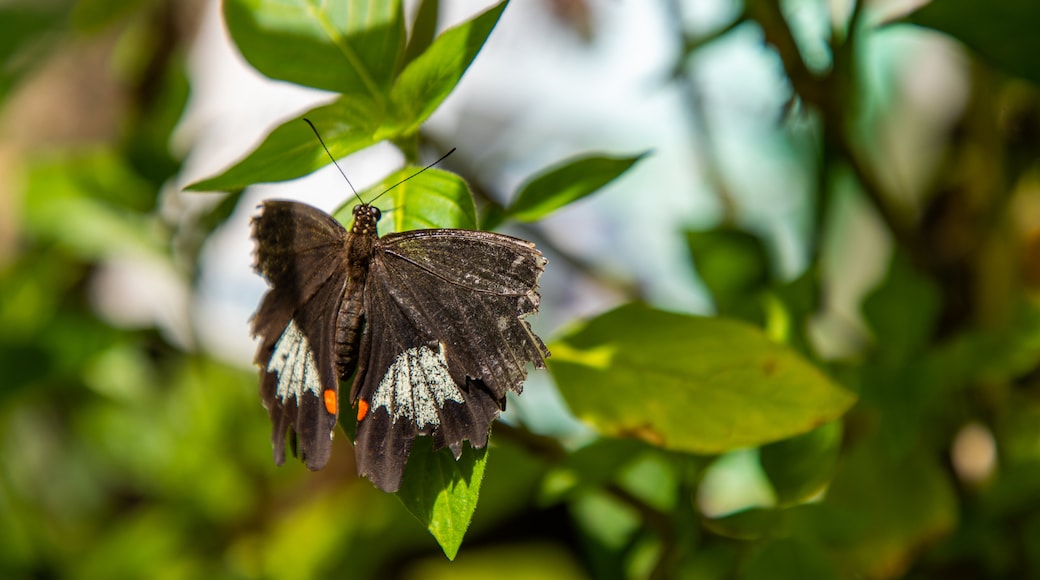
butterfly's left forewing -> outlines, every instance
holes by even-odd
[[[258,243],[256,268],[272,285],[253,319],[253,333],[260,338],[256,361],[261,368],[261,397],[273,423],[272,437],[276,464],[284,463],[286,432],[290,434],[307,466],[312,469],[324,468],[331,453],[331,439],[338,415],[337,354],[335,350],[337,313],[343,300],[347,279],[344,250],[347,231],[330,216],[305,204],[282,201],[267,201],[253,223],[253,234]]]

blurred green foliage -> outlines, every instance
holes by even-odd
[[[355,478],[345,436],[323,472],[271,465],[267,417],[258,404],[256,372],[227,365],[199,348],[186,313],[181,325],[117,320],[105,312],[97,285],[107,270],[129,261],[166,274],[185,297],[170,310],[190,310],[199,249],[252,183],[300,177],[326,164],[325,154],[299,118],[275,128],[258,148],[226,171],[191,187],[233,192],[190,224],[163,210],[182,165],[168,145],[190,90],[184,64],[191,4],[162,0],[85,0],[6,4],[0,10],[0,101],[6,108],[51,58],[101,38],[120,65],[119,107],[104,135],[21,144],[3,185],[17,201],[0,266],[0,574],[12,578],[348,577],[653,578],[1023,578],[1040,576],[1040,94],[1039,42],[1027,23],[1040,22],[1034,1],[1003,0],[984,10],[967,1],[930,3],[897,23],[878,24],[859,1],[827,31],[828,66],[808,65],[786,2],[746,0],[730,25],[700,36],[679,29],[682,52],[673,82],[692,85],[688,64],[706,47],[744,27],[758,30],[791,87],[783,124],[811,126],[812,144],[793,160],[815,174],[805,267],[786,278],[764,234],[745,223],[719,172],[712,179],[724,215],[718,225],[678,232],[719,316],[713,319],[662,311],[635,300],[590,320],[576,321],[552,340],[551,372],[571,411],[596,429],[582,445],[517,424],[496,424],[489,450],[468,450],[460,462],[419,445],[399,497],[389,497]],[[335,101],[308,112],[337,157],[389,140],[416,165],[425,121],[454,88],[506,10],[503,2],[438,35],[439,2],[422,0],[408,25],[400,3],[224,0],[222,16],[245,60],[269,77],[338,93]],[[953,129],[936,146],[944,158],[908,204],[885,177],[878,133],[891,109],[865,114],[870,38],[898,27],[936,29],[970,48],[970,96]],[[399,228],[486,225],[540,219],[613,181],[642,158],[597,154],[562,162],[528,178],[511,205],[474,204],[468,177],[434,169],[387,195]],[[847,199],[877,224],[888,246],[886,272],[855,306],[865,335],[835,356],[820,326],[842,265],[827,261],[827,250],[841,244]],[[712,494],[752,490],[757,503],[726,511]],[[95,113],[87,94],[70,106],[85,116]],[[596,268],[565,257],[587,275]]]

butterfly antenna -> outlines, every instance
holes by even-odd
[[[309,125],[323,148],[334,165],[344,178],[359,201],[363,202],[346,174],[338,164],[336,160],[331,153],[322,138],[315,126],[309,119],[305,118],[303,120]]]
[[[438,164],[454,152],[457,149],[453,147],[452,149],[433,162],[424,167],[418,171],[401,180],[387,188],[374,197],[369,203],[373,203],[377,199],[386,193],[407,181],[417,176]]]

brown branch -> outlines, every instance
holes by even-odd
[[[848,34],[840,41],[835,34],[832,38],[833,66],[829,72],[819,75],[813,73],[803,59],[793,35],[781,11],[779,0],[756,0],[748,2],[747,15],[761,26],[766,42],[776,50],[794,92],[801,100],[817,109],[821,115],[825,153],[822,170],[827,173],[831,160],[845,162],[853,172],[863,191],[896,242],[918,263],[925,257],[925,252],[914,230],[914,224],[896,211],[888,199],[874,169],[858,149],[848,129],[855,111],[855,53],[857,32],[863,15],[864,1],[856,2],[848,23]],[[827,207],[827,195],[822,191],[817,201],[818,225],[822,225],[823,216]],[[826,179],[820,179],[820,187],[827,187]],[[833,152],[833,157],[826,155],[826,151]]]

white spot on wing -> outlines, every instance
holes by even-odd
[[[267,372],[275,372],[278,377],[276,394],[283,402],[290,396],[294,396],[298,403],[303,390],[309,390],[318,398],[321,394],[321,389],[318,370],[313,352],[306,337],[298,327],[293,319],[289,323],[276,343],[267,368]]]
[[[440,344],[439,352],[435,352],[425,345],[408,349],[398,355],[381,380],[371,401],[372,408],[385,407],[393,422],[408,417],[420,429],[441,424],[437,411],[448,401],[464,402],[462,394],[450,375],[444,353],[444,345]]]

